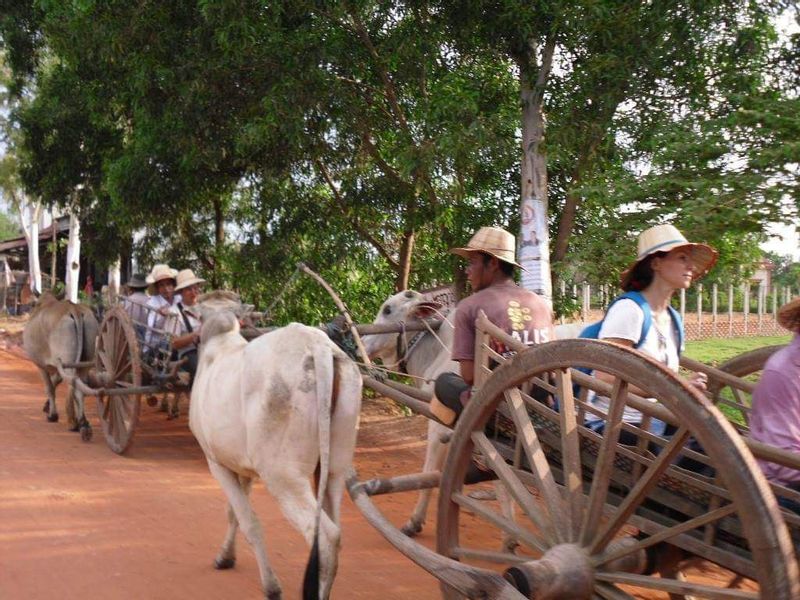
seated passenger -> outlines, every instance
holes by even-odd
[[[128,293],[123,300],[123,307],[130,317],[134,325],[140,344],[144,339],[146,328],[148,312],[146,308],[149,297],[146,292],[148,285],[143,274],[134,274],[126,284]]]
[[[465,248],[452,248],[451,252],[469,260],[466,272],[473,294],[459,302],[455,318],[452,351],[452,360],[459,362],[459,373],[442,373],[435,382],[435,393],[430,409],[442,422],[449,425],[455,421],[469,399],[474,381],[476,328],[474,323],[481,309],[485,312],[489,320],[511,336],[528,345],[545,342],[554,339],[552,312],[545,300],[533,292],[519,287],[513,279],[515,267],[521,267],[515,260],[515,236],[502,229],[483,226],[471,239]],[[499,354],[511,354],[508,348],[493,341]]]
[[[179,359],[186,358],[186,362],[181,369],[189,374],[189,385],[193,379],[197,368],[197,346],[199,342],[201,323],[198,316],[191,309],[196,306],[198,296],[202,293],[201,286],[205,280],[195,276],[191,269],[183,269],[177,275],[175,291],[181,292],[182,300],[175,303],[174,308],[177,313],[177,319],[175,331],[175,336],[172,341],[172,346],[176,354],[175,358]]]
[[[794,334],[789,345],[772,355],[764,367],[762,376],[753,393],[752,402],[752,409],[749,422],[751,439],[800,455],[800,297],[780,308],[777,317],[779,324]],[[757,459],[757,461],[769,481],[800,491],[800,470]],[[785,498],[778,498],[779,504],[800,514],[800,504]]]
[[[613,302],[604,318],[597,338],[638,350],[658,361],[674,372],[678,373],[681,335],[678,324],[669,309],[672,296],[678,289],[686,289],[711,269],[717,260],[717,252],[707,244],[690,243],[674,226],[667,224],[652,227],[641,233],[638,239],[637,259],[621,274],[621,288],[627,292],[634,291],[640,293],[651,313],[651,327],[644,333],[644,307],[632,299],[626,298]],[[639,426],[643,418],[641,411],[625,406],[622,421]],[[586,425],[600,434],[604,431],[605,420],[597,415],[587,412]],[[606,413],[609,408],[609,399],[592,393],[588,398],[591,403]],[[698,373],[692,376],[689,383],[702,391],[706,389],[706,374]],[[620,443],[636,446],[638,436],[623,429],[620,433]],[[666,434],[666,423],[654,419],[649,430],[658,435]],[[607,373],[595,372],[597,378],[613,384],[614,378]],[[633,388],[632,393],[642,393]]]
[[[148,290],[150,297],[147,303],[148,311],[146,346],[151,353],[158,347],[166,347],[166,341],[160,331],[171,331],[174,327],[175,314],[171,308],[182,298],[175,294],[175,288],[177,271],[164,264],[156,264],[146,280],[149,285]]]

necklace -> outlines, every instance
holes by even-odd
[[[657,357],[663,364],[667,365],[669,361],[667,349],[667,340],[666,335],[664,332],[669,325],[669,315],[665,313],[661,313],[657,315],[653,315],[653,327],[657,336],[659,357]]]

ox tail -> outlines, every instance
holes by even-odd
[[[84,337],[84,316],[81,310],[71,310],[70,312],[75,330],[75,338],[76,342],[75,351],[75,355],[72,362],[79,362],[83,359]]]
[[[319,600],[321,562],[320,557],[320,520],[327,489],[331,448],[331,418],[334,389],[334,374],[335,370],[334,359],[331,349],[327,344],[314,345],[314,361],[318,410],[319,448],[320,455],[319,462],[319,481],[317,491],[317,504],[315,520],[314,538],[311,551],[304,578],[303,593],[303,600]]]

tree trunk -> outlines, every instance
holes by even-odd
[[[108,271],[108,293],[107,304],[110,305],[116,303],[120,291],[121,281],[121,259],[117,258],[115,262],[110,265]]]
[[[411,265],[411,260],[415,239],[415,234],[413,230],[404,232],[398,263],[398,272],[395,284],[396,291],[400,291],[408,289]]]
[[[547,302],[552,302],[552,283],[550,271],[549,248],[546,157],[543,150],[544,133],[543,95],[549,74],[556,40],[552,37],[547,40],[543,49],[541,65],[537,67],[535,60],[524,57],[519,61],[522,110],[522,133],[523,155],[521,170],[521,233],[519,245],[519,260],[524,269],[521,278],[522,286],[546,298]]]
[[[66,295],[66,299],[73,303],[77,303],[78,299],[80,264],[80,222],[76,215],[71,214],[70,219],[69,238],[67,250],[67,261],[65,279]]]
[[[214,267],[211,279],[212,286],[216,288],[221,287],[221,275],[219,272],[219,261],[225,240],[224,223],[225,225],[224,209],[223,202],[218,198],[214,198],[215,237]]]
[[[57,228],[55,209],[51,209],[51,221],[52,235],[51,239],[52,247],[51,265],[50,272],[50,288],[52,292],[55,287],[56,280],[57,258],[58,251]]]
[[[37,202],[22,201],[17,206],[24,235],[28,249],[29,277],[29,286],[31,291],[37,294],[41,293],[42,289],[41,271],[39,257],[39,220],[41,205]]]

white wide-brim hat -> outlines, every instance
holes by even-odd
[[[707,274],[717,261],[718,255],[717,251],[707,244],[701,243],[691,243],[672,225],[666,224],[652,227],[639,234],[636,259],[621,275],[620,284],[623,289],[627,290],[630,285],[636,266],[647,257],[658,252],[669,252],[678,248],[685,248],[689,250],[693,264],[693,282]]]
[[[784,305],[778,310],[777,317],[777,321],[781,326],[790,331],[796,333],[800,332],[800,297],[798,297]]]
[[[156,264],[146,278],[146,281],[149,285],[148,291],[152,294],[155,292],[158,282],[168,279],[176,280],[177,270],[171,268],[165,264]]]
[[[450,252],[468,259],[470,254],[476,252],[482,252],[490,255],[500,260],[518,267],[523,267],[515,261],[516,245],[515,236],[508,232],[500,228],[494,227],[481,227],[472,237],[466,246],[461,248],[452,248]]]
[[[184,269],[179,271],[176,278],[176,284],[175,291],[179,291],[193,285],[207,282],[203,279],[195,276],[195,275],[191,269]]]

